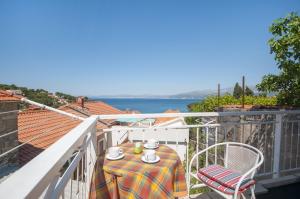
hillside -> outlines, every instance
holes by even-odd
[[[76,99],[76,97],[71,95],[59,92],[57,92],[54,94],[46,90],[42,89],[29,89],[31,88],[17,86],[13,84],[11,85],[4,84],[0,84],[0,90],[10,90],[17,94],[22,95],[33,101],[37,102],[56,108],[67,103],[74,102]]]

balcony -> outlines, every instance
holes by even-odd
[[[247,143],[257,148],[264,153],[265,161],[259,169],[256,176],[259,185],[257,191],[263,190],[267,192],[270,187],[269,192],[257,196],[262,199],[270,198],[272,193],[279,191],[271,188],[298,180],[297,174],[300,168],[299,148],[300,130],[300,111],[250,111],[246,112],[217,112],[146,114],[94,115],[84,120],[67,134],[0,184],[0,196],[7,196],[15,198],[88,198],[92,177],[98,158],[102,156],[109,147],[128,142],[144,141],[150,138],[158,139],[160,144],[164,144],[175,150],[187,170],[192,155],[214,144],[227,141]],[[101,134],[97,133],[97,122],[105,120],[113,120],[138,119],[137,121],[149,120],[159,118],[179,118],[181,122],[172,122],[167,125],[139,124],[138,122],[129,126],[114,126],[108,129],[104,129]],[[209,151],[204,160],[199,160],[191,167],[198,169],[218,159],[217,151]],[[199,195],[201,187],[192,186],[191,193],[197,198],[218,198],[212,192]]]

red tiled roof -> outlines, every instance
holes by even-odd
[[[81,107],[81,104],[77,103],[73,103],[59,108],[61,110],[77,115],[77,116],[86,117],[93,115],[113,114],[124,114],[126,113],[122,111],[103,102],[99,101],[87,101],[85,102],[84,103],[84,108]],[[103,123],[108,125],[114,122],[116,120],[103,120]]]
[[[2,90],[0,90],[0,101],[20,101],[21,97],[17,96],[14,95],[9,92]]]
[[[124,112],[103,102],[101,101],[87,101],[85,102],[84,103],[84,110],[86,110],[90,115],[94,115],[111,114],[123,114]],[[77,107],[82,109],[80,105],[78,103],[74,103],[70,105],[73,106],[77,106]]]
[[[69,117],[52,111],[38,109],[40,110],[27,110],[19,113],[18,118],[18,139],[20,143],[29,142],[21,147],[19,151],[19,158],[21,165],[25,164],[51,145],[71,130],[78,125],[81,121]],[[85,106],[83,110],[79,105],[75,103],[70,105],[66,105],[59,108],[61,110],[79,116],[83,117],[87,117],[94,114],[119,114],[123,112],[111,106],[102,102],[85,102]],[[109,127],[105,123],[97,122],[97,129],[103,129]]]
[[[154,123],[154,125],[156,125],[170,121],[176,119],[174,118],[157,118]],[[170,109],[164,112],[165,113],[180,113],[180,111],[178,110],[174,110]]]
[[[86,118],[89,116],[87,115],[82,113],[82,112],[75,109],[70,108],[68,105],[64,105],[66,106],[62,106],[58,109],[72,114],[73,114],[80,117]],[[103,129],[108,128],[108,126],[102,123],[98,122],[97,125],[97,129]]]
[[[44,110],[30,110],[19,113],[18,118],[18,139],[20,143],[29,142],[21,147],[19,151],[19,159],[21,164],[25,164],[32,159],[42,151],[51,145],[72,129],[78,125],[81,121],[57,113],[52,111]]]

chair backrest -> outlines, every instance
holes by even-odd
[[[229,144],[227,148],[227,157],[225,157],[225,167],[238,171],[241,173],[245,173],[246,172],[255,166],[258,162],[260,154],[252,149],[247,147],[248,146],[240,145],[235,145]]]

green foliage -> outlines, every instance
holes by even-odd
[[[13,84],[12,85],[0,84],[0,90],[21,90],[24,96],[33,101],[40,103],[56,108],[62,105],[64,105],[58,101],[60,100],[56,98],[51,96],[51,94],[47,91],[43,89],[31,89],[24,87],[19,87]],[[71,100],[75,100],[75,97],[66,94],[60,93],[60,97],[61,96],[67,97],[63,99]]]
[[[239,84],[237,82],[234,87],[233,96],[237,99],[238,99],[242,96],[243,92],[243,90]]]
[[[65,99],[69,102],[73,102],[76,101],[76,97],[74,97],[74,96],[59,92],[56,92],[55,95],[61,98]]]
[[[197,103],[190,104],[188,107],[190,111],[195,112],[210,112],[215,111],[218,106],[218,100],[217,96],[210,96],[204,99],[204,100]],[[245,104],[248,105],[276,105],[277,103],[277,98],[275,97],[252,96],[245,96]],[[234,97],[230,95],[225,95],[220,97],[219,102],[220,102],[220,106],[229,105],[239,105],[241,104],[241,100]]]
[[[265,92],[260,92],[259,95],[261,97],[267,97],[267,93]]]
[[[278,19],[270,26],[269,30],[273,36],[268,42],[271,50],[271,53],[275,55],[275,60],[281,72],[277,75],[271,74],[264,76],[261,83],[256,86],[260,91],[269,92],[278,92],[278,103],[282,105],[293,105],[300,106],[300,17],[295,13],[291,13],[287,17]]]
[[[36,102],[44,104],[48,106],[55,107],[55,108],[60,106],[61,105],[63,104],[59,103],[58,99],[57,99],[50,97],[49,98],[49,93],[39,89],[36,90],[32,89],[25,89],[21,91],[23,92],[23,94],[29,99]]]
[[[254,92],[247,86],[246,85],[245,94],[247,96],[254,96]]]

